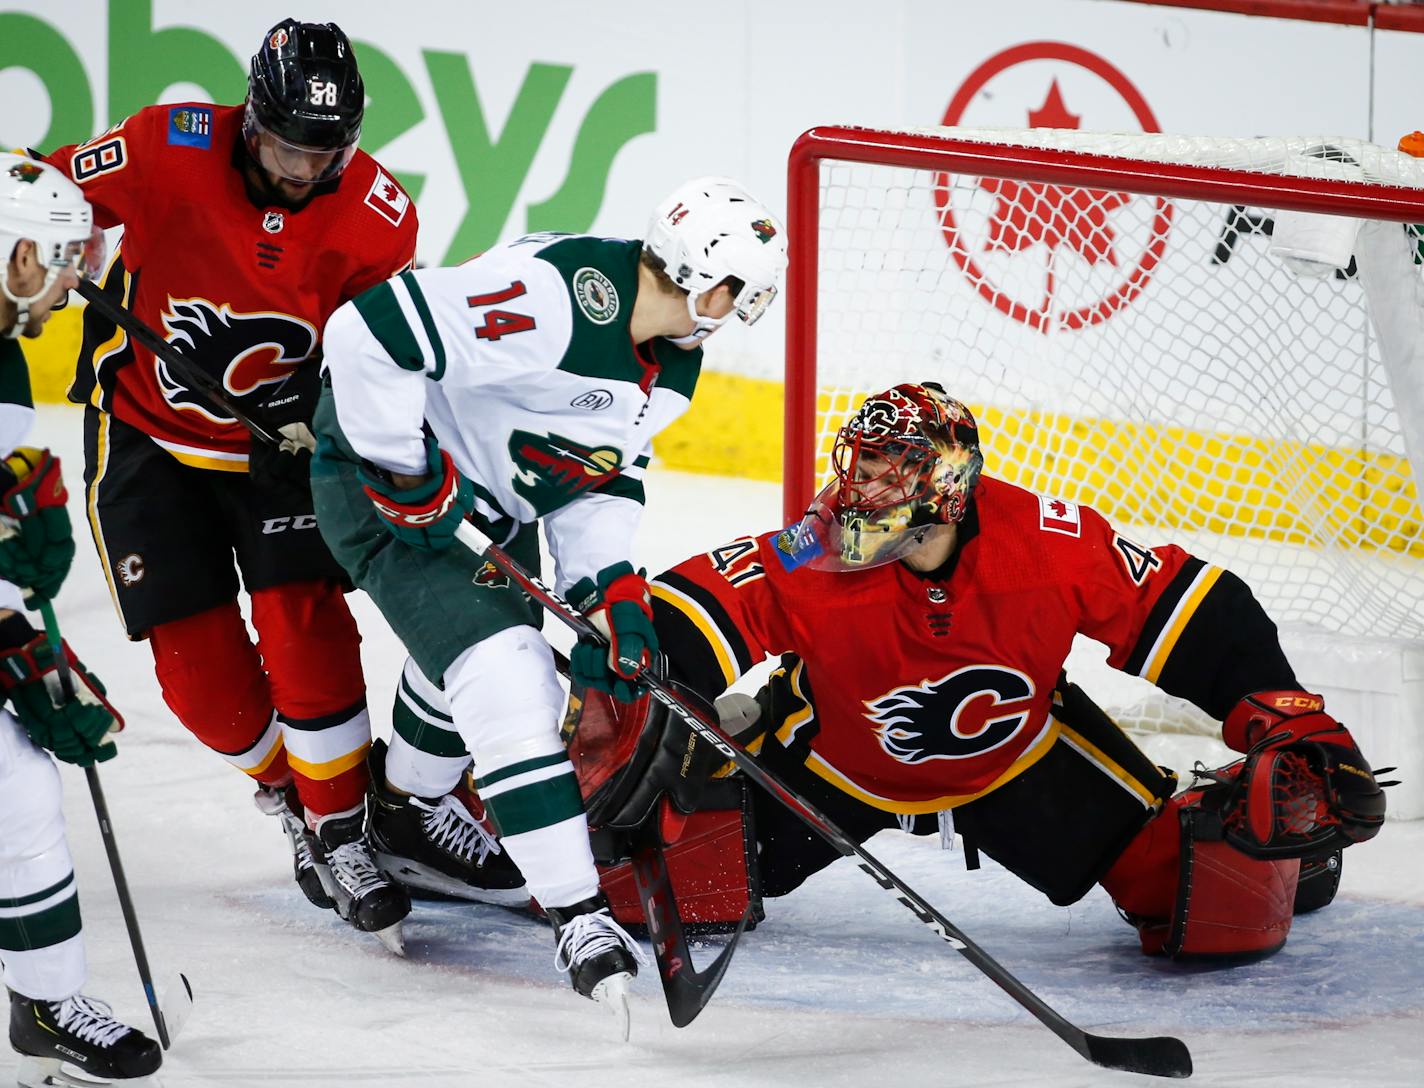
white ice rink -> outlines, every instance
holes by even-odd
[[[195,988],[196,1008],[160,1077],[168,1088],[249,1086],[467,1088],[502,1086],[691,1088],[779,1086],[1127,1086],[1161,1082],[1092,1067],[1023,1011],[853,866],[840,862],[786,899],[769,901],[767,923],[747,935],[712,1006],[687,1030],[670,1026],[653,969],[635,982],[632,1042],[613,1042],[610,1019],[553,971],[553,942],[545,924],[492,907],[418,902],[406,926],[408,957],[403,961],[300,897],[279,826],[252,807],[248,780],[190,738],[161,702],[147,646],[124,641],[84,527],[79,412],[46,406],[35,433],[64,457],[80,554],[58,603],[65,634],[128,719],[119,758],[103,766],[104,782],[151,958],[160,979],[184,970]],[[1228,1088],[1421,1088],[1424,1076],[1424,824],[1390,824],[1376,841],[1347,852],[1342,891],[1332,907],[1298,921],[1283,952],[1257,965],[1232,969],[1186,968],[1139,955],[1135,937],[1099,891],[1071,908],[1057,908],[992,866],[973,874],[934,841],[886,833],[871,849],[980,944],[1076,1024],[1099,1034],[1178,1035],[1194,1053],[1196,1084]],[[653,472],[640,559],[653,570],[736,535],[773,528],[780,508],[775,486]],[[151,1031],[81,772],[65,770],[70,842],[78,869],[93,994],[113,1002],[120,1017]],[[356,596],[376,731],[388,734],[390,697],[404,654],[367,600]],[[0,1085],[13,1078],[12,1052],[0,1047]]]

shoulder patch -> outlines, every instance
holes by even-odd
[[[822,552],[819,542],[812,538],[798,550],[796,546],[797,525],[792,525],[775,534],[773,551],[785,570],[792,572]]]
[[[589,320],[596,324],[607,325],[618,316],[620,305],[618,293],[611,279],[603,271],[591,266],[584,266],[577,270],[572,278],[572,289],[579,308]]]
[[[377,168],[372,185],[363,202],[394,226],[399,228],[408,211],[411,203],[409,195],[390,177],[382,170]]]
[[[1040,530],[1057,533],[1077,538],[1081,536],[1081,517],[1078,505],[1073,502],[1045,495],[1037,495],[1040,506]]]
[[[192,147],[205,150],[211,148],[213,112],[211,108],[185,106],[170,108],[167,127],[167,141],[168,145]]]

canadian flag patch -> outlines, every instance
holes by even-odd
[[[365,204],[374,210],[394,226],[400,226],[410,205],[410,198],[397,183],[384,172],[378,169],[373,184],[365,199]]]
[[[1081,533],[1081,524],[1079,506],[1073,502],[1040,494],[1040,528],[1045,531],[1060,533],[1074,537],[1079,537]]]

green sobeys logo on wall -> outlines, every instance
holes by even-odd
[[[106,116],[97,113],[93,58],[88,66],[67,36],[65,22],[79,18],[60,4],[43,18],[28,13],[0,11],[0,69],[21,68],[35,75],[49,101],[50,124],[35,146],[42,151],[85,140],[156,100],[171,86],[184,82],[200,86],[214,102],[237,103],[245,96],[247,52],[236,54],[206,30],[191,26],[153,27],[153,0],[108,0]],[[573,66],[530,62],[499,134],[492,134],[468,55],[425,48],[420,52],[435,100],[435,107],[468,204],[440,259],[446,263],[462,260],[494,244],[504,229],[573,74]],[[629,74],[604,87],[588,105],[571,147],[563,151],[569,166],[557,191],[545,200],[525,204],[521,234],[554,229],[576,233],[589,229],[598,214],[615,154],[633,138],[656,130],[657,74],[645,71]],[[368,96],[361,147],[374,155],[427,119],[427,109],[410,78],[389,54],[362,37],[357,4],[343,26],[352,34]],[[22,142],[13,101],[0,116],[0,148]],[[399,169],[399,162],[385,161],[418,203],[428,175]],[[253,27],[251,49],[257,46],[265,25]]]

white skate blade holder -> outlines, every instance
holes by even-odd
[[[626,972],[618,972],[603,979],[594,987],[590,995],[591,999],[605,1008],[614,1016],[620,1041],[627,1042],[630,1037],[631,1020],[628,999],[632,976]]]
[[[16,1071],[17,1083],[21,1088],[98,1088],[111,1085],[115,1088],[164,1088],[157,1074],[143,1077],[108,1080],[80,1076],[67,1071],[58,1058],[38,1058],[19,1054],[19,1063]]]

